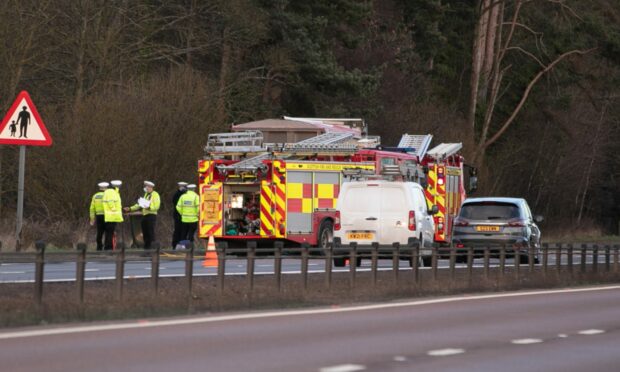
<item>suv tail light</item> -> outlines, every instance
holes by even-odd
[[[469,222],[467,220],[460,217],[457,217],[454,221],[454,226],[465,227],[465,226],[469,226]]]
[[[411,232],[412,231],[416,230],[416,226],[415,211],[409,211],[408,224],[408,228]]]
[[[516,219],[512,220],[509,220],[508,222],[508,226],[511,227],[525,227],[525,221],[520,219]]]
[[[338,231],[339,230],[341,229],[341,224],[340,211],[336,211],[335,219],[334,224],[334,230]]]

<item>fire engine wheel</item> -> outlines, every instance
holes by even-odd
[[[333,224],[330,220],[326,220],[321,223],[319,230],[318,240],[318,244],[317,244],[320,249],[318,251],[319,255],[324,255],[326,250],[329,249],[329,245],[333,240]]]

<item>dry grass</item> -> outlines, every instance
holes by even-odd
[[[514,268],[508,268],[503,276],[495,268],[486,279],[482,270],[475,271],[472,279],[467,278],[467,269],[458,269],[452,279],[449,270],[439,270],[437,280],[433,280],[431,270],[420,270],[419,285],[414,285],[412,271],[401,271],[397,283],[392,272],[378,272],[377,284],[373,286],[371,273],[357,273],[354,291],[350,287],[350,273],[333,273],[333,285],[328,290],[322,273],[309,275],[308,290],[304,292],[302,277],[298,275],[285,275],[282,279],[282,290],[278,292],[273,276],[255,276],[254,290],[250,292],[246,278],[242,276],[227,277],[222,295],[218,295],[215,277],[194,277],[191,300],[187,293],[187,281],[183,278],[161,278],[156,296],[149,280],[139,279],[125,280],[123,301],[116,301],[115,281],[86,281],[85,303],[80,304],[77,298],[75,283],[45,283],[43,305],[39,309],[33,302],[33,284],[4,284],[0,296],[0,327],[20,326],[37,324],[136,318],[258,309],[277,309],[307,306],[336,306],[364,302],[390,301],[405,298],[479,292],[492,292],[522,289],[560,287],[578,285],[618,282],[620,277],[619,273],[605,272],[602,264],[599,272],[580,273],[575,266],[572,277],[565,267],[560,273],[550,270],[546,276],[539,267],[529,275],[526,267],[522,267],[518,279]]]

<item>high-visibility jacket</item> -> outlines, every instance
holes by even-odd
[[[103,200],[104,191],[99,191],[92,196],[90,207],[90,220],[94,220],[96,215],[103,215],[104,213]]]
[[[197,193],[191,190],[188,190],[180,197],[176,205],[176,209],[181,216],[182,223],[193,223],[198,222],[199,210],[199,197]]]
[[[120,194],[118,190],[110,188],[106,190],[103,194],[103,199],[102,199],[104,211],[104,216],[105,222],[123,222],[122,209],[122,204]]]
[[[143,198],[151,201],[148,208],[143,208],[137,203],[130,207],[130,211],[137,211],[141,209],[143,215],[147,215],[151,214],[156,215],[160,207],[160,196],[155,190],[150,193],[145,193]]]

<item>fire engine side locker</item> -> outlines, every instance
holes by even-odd
[[[200,216],[199,237],[207,239],[211,236],[217,237],[221,237],[222,233],[223,215],[223,184],[218,182],[219,183],[207,184],[202,184],[200,191]]]

